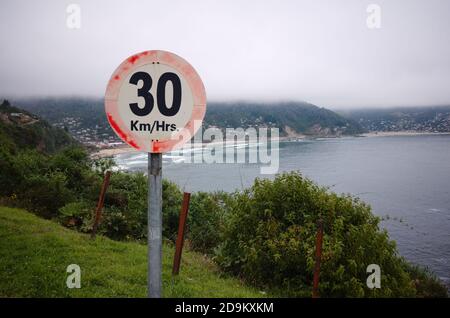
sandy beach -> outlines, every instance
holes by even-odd
[[[398,131],[394,132],[372,132],[361,134],[356,137],[378,137],[401,136],[406,136],[429,135],[450,135],[450,132],[439,133],[429,132],[405,131]],[[128,145],[121,145],[116,147],[103,149],[100,150],[91,154],[91,158],[103,158],[112,157],[119,154],[127,153],[137,151],[137,150],[133,148]],[[294,140],[315,139],[303,135],[294,137],[290,136],[280,137],[277,139],[281,142]],[[207,145],[223,144],[223,142],[217,141],[219,142],[205,143],[194,143],[191,147],[198,148]],[[338,137],[331,137],[334,138],[340,138]],[[226,142],[227,145],[230,142]]]
[[[92,158],[103,158],[112,157],[119,154],[131,152],[136,151],[135,149],[128,145],[122,145],[117,147],[102,149],[96,152],[93,152],[91,155]]]

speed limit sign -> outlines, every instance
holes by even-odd
[[[112,128],[121,139],[138,150],[153,153],[162,153],[170,151],[188,142],[201,125],[206,109],[206,96],[203,84],[198,74],[190,64],[180,57],[170,52],[154,50],[139,53],[128,58],[120,64],[111,77],[106,90],[105,101],[105,108],[108,120]]]
[[[112,128],[119,137],[135,149],[149,153],[148,160],[148,288],[148,297],[161,297],[162,283],[161,275],[162,263],[162,154],[175,149],[191,139],[200,127],[206,111],[206,95],[202,81],[192,66],[180,57],[172,53],[164,51],[153,50],[139,53],[124,60],[114,72],[108,83],[105,96],[105,109],[107,118]]]

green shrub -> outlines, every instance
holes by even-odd
[[[70,228],[74,228],[81,232],[89,233],[91,231],[94,217],[95,205],[91,202],[81,201],[66,204],[65,206],[59,209],[59,214],[57,218],[58,221],[65,226]]]
[[[318,186],[298,173],[294,172],[280,175],[274,180],[256,180],[252,188],[236,194],[236,199],[231,207],[229,223],[224,233],[224,241],[217,250],[215,259],[222,268],[242,276],[249,282],[277,289],[285,296],[305,296],[310,297],[313,277],[316,225],[319,219],[323,219],[324,231],[322,263],[320,275],[320,295],[324,297],[408,297],[416,294],[410,277],[404,268],[402,259],[398,257],[394,241],[390,241],[386,232],[379,229],[379,219],[374,217],[369,206],[355,198],[348,196],[339,196]],[[369,264],[378,264],[381,268],[381,289],[370,290],[366,285],[367,274],[366,269]]]
[[[106,193],[105,202],[105,206],[102,221],[100,225],[99,232],[114,239],[128,239],[133,238],[137,240],[146,238],[146,229],[147,219],[146,215],[147,207],[147,178],[141,173],[130,173],[114,172],[111,174],[110,185]],[[97,188],[97,197],[101,188]]]
[[[90,180],[86,177],[93,173],[90,160],[85,149],[78,147],[69,147],[61,151],[50,157],[50,169],[60,171],[66,176],[68,188],[79,193],[84,191],[90,184]]]
[[[162,208],[163,212],[163,236],[172,241],[175,241],[178,233],[179,215],[181,207],[183,195],[180,189],[176,184],[165,179],[163,179],[162,186],[162,194],[163,204]]]
[[[427,268],[422,268],[418,266],[412,265],[405,262],[404,266],[406,270],[410,275],[412,279],[417,292],[417,297],[430,298],[448,298],[448,292],[447,287],[443,285],[435,275]]]
[[[227,213],[227,207],[232,198],[232,196],[223,192],[211,193],[199,192],[193,194],[191,198],[187,224],[187,232],[186,234],[191,248],[206,254],[213,254],[215,248],[220,244],[224,230]]]
[[[129,211],[125,210],[113,206],[111,207],[105,208],[99,230],[99,234],[100,233],[108,237],[117,240],[121,240],[140,239],[143,237],[138,237],[140,232],[145,227],[136,221],[136,219],[134,216],[130,217]]]
[[[71,147],[63,150],[54,155],[48,155],[35,150],[24,150],[17,153],[6,163],[11,166],[9,170],[9,183],[18,199],[17,205],[27,208],[44,217],[49,218],[57,217],[60,209],[68,203],[73,202],[86,196],[92,199],[92,187],[98,187],[100,177],[90,168],[90,161],[85,150],[78,147]],[[7,155],[1,157],[9,159]]]
[[[20,179],[20,173],[17,169],[14,163],[14,157],[9,150],[5,145],[1,144],[2,141],[0,137],[0,196],[10,196],[17,191],[15,188],[18,179]]]
[[[36,174],[32,174],[26,178],[26,183],[25,192],[21,191],[18,196],[23,199],[23,205],[27,206],[37,214],[45,218],[51,218],[57,216],[59,209],[69,202],[74,201],[75,195],[71,190],[66,187],[67,179],[64,173],[57,171],[51,171],[42,175]]]
[[[148,181],[146,176],[141,173],[132,173],[114,172],[111,177],[110,186],[107,191],[105,199],[105,219],[102,223],[100,229],[106,235],[112,238],[119,239],[132,239],[142,240],[147,238],[147,217]],[[178,223],[179,211],[181,206],[182,194],[177,185],[167,180],[163,179],[162,185],[163,207],[163,236],[169,239],[175,240],[178,228]]]

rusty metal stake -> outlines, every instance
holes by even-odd
[[[104,202],[106,191],[109,185],[110,175],[111,177],[111,171],[106,171],[98,201],[98,202],[96,210],[94,223],[91,235],[91,238],[95,238],[95,237],[100,220]]]
[[[319,281],[320,269],[322,252],[323,232],[323,224],[322,220],[318,220],[318,228],[316,236],[316,243],[315,264],[314,270],[313,285],[313,290],[312,297],[315,298],[320,298],[318,289],[319,285]]]
[[[184,241],[184,234],[186,225],[186,221],[188,213],[190,198],[190,193],[184,192],[183,201],[180,213],[179,222],[178,234],[176,242],[176,247],[174,259],[172,275],[178,275],[180,266],[182,252]]]

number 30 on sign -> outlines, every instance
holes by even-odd
[[[162,153],[170,151],[182,145],[190,139],[200,127],[206,111],[206,96],[204,86],[198,74],[190,64],[180,57],[170,52],[153,50],[140,53],[127,58],[113,73],[107,87],[105,97],[105,109],[108,120],[112,128],[120,138],[131,146],[141,151],[156,153]]]

